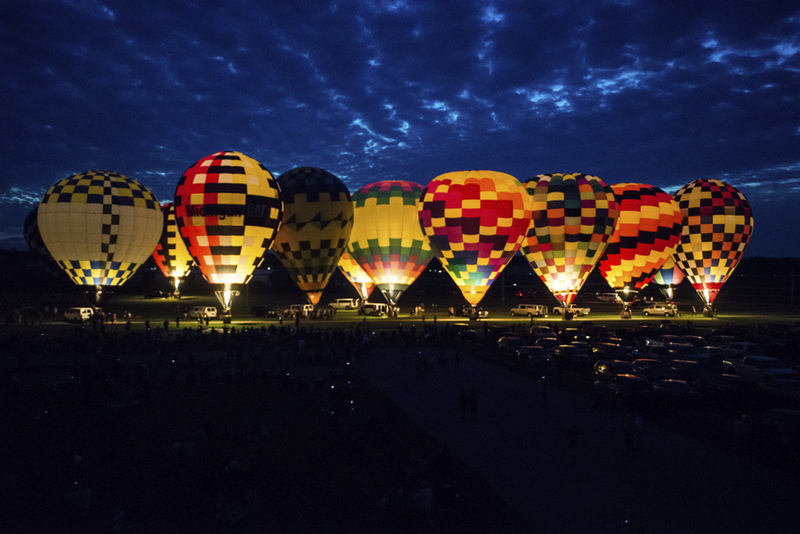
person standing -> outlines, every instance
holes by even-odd
[[[478,398],[477,393],[474,388],[469,393],[469,407],[472,421],[477,421],[478,417]]]

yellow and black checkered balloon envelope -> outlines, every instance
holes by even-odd
[[[194,261],[179,232],[173,203],[167,203],[162,206],[164,225],[161,237],[152,255],[155,262],[165,277],[173,281],[175,288],[175,293],[179,295],[181,279],[188,275],[193,265]]]
[[[673,196],[677,202],[684,219],[683,231],[675,253],[675,262],[684,272],[694,288],[709,307],[713,303],[721,288],[738,264],[750,240],[754,226],[751,206],[743,194],[730,184],[714,179],[700,179],[692,182],[679,189]]]
[[[162,232],[163,220],[159,202],[150,190],[136,181],[116,172],[91,170],[65,178],[49,188],[39,204],[38,223],[42,238],[49,252],[76,285],[91,287],[95,292],[87,291],[87,296],[97,307],[103,304],[105,294],[103,288],[120,286],[128,280],[153,251]]]
[[[341,255],[338,266],[340,270],[357,291],[362,300],[367,300],[375,285],[373,281],[357,262],[352,259],[346,249]]]
[[[420,227],[417,206],[423,187],[413,182],[398,180],[385,180],[363,186],[352,195],[355,211],[355,222],[347,250],[349,254],[373,280],[388,302],[395,304],[402,294],[424,270],[434,254]]]
[[[555,173],[541,175],[526,181],[525,185],[533,200],[533,211],[532,220],[521,249],[532,268],[555,297],[565,306],[571,303],[605,251],[615,227],[618,215],[616,198],[612,188],[598,177],[577,173],[565,174]]]
[[[418,207],[419,222],[425,235],[444,268],[455,282],[470,305],[476,306],[519,248],[527,232],[531,219],[531,198],[523,185],[513,176],[498,171],[478,170],[445,173],[433,179],[423,190]]]
[[[280,224],[282,209],[277,183],[270,172],[258,161],[239,152],[221,151],[203,158],[187,169],[179,181],[175,193],[175,214],[180,234],[201,272],[209,283],[223,285],[221,301],[227,312],[230,308],[233,284],[246,284],[272,244]]]
[[[624,302],[632,300],[638,292],[646,286],[670,258],[680,238],[682,227],[682,217],[677,204],[670,195],[657,187],[638,183],[623,183],[612,185],[619,207],[619,215],[617,225],[598,267],[611,288],[615,289]]]
[[[299,167],[283,173],[278,177],[284,208],[282,223],[272,249],[310,303],[317,305],[331,275],[337,267],[341,256],[348,242],[353,225],[353,207],[349,191],[342,181],[328,171],[312,167]]]

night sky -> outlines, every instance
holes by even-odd
[[[0,248],[24,248],[21,223],[50,185],[69,175],[89,169],[116,170],[149,186],[162,203],[171,200],[180,175],[197,160],[219,150],[238,150],[262,162],[275,176],[297,166],[319,166],[340,177],[352,192],[362,185],[386,178],[426,183],[443,172],[486,168],[509,173],[521,180],[546,172],[581,172],[601,176],[607,183],[644,182],[671,192],[697,178],[719,178],[742,190],[753,206],[756,228],[746,256],[800,256],[800,9],[797,1],[674,0],[540,1],[287,1],[139,2],[103,0],[27,0],[3,3],[0,12],[2,166],[0,176]]]

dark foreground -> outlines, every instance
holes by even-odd
[[[366,382],[350,375],[346,360],[366,356],[366,350],[345,334],[310,340],[305,350],[297,349],[295,338],[270,337],[266,331],[252,331],[214,339],[194,333],[155,339],[137,331],[101,339],[68,333],[40,342],[26,335],[5,338],[0,407],[0,532],[399,532],[515,532],[520,527],[505,504],[472,471]],[[426,517],[414,507],[414,494],[426,482],[437,497],[431,518]]]

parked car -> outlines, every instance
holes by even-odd
[[[610,378],[608,377],[624,374],[638,374],[638,369],[630,362],[619,360],[598,360],[593,367],[593,375],[595,380],[600,380]]]
[[[259,305],[251,307],[251,313],[256,317],[278,317],[278,311],[273,308],[269,306],[261,306]]]
[[[654,303],[649,306],[642,311],[645,316],[654,315],[675,316],[679,313],[676,305],[672,304],[660,304]]]
[[[548,316],[548,310],[547,306],[535,304],[518,304],[510,310],[511,316],[522,316],[533,317]]]
[[[517,359],[519,364],[523,366],[538,366],[550,364],[551,360],[549,352],[542,347],[533,345],[523,345],[516,350]]]
[[[700,393],[685,381],[678,379],[663,379],[652,382],[653,393],[653,400],[663,407],[696,407],[701,403],[702,397]]]
[[[516,350],[526,344],[525,340],[517,336],[513,335],[504,335],[498,340],[497,344],[497,348],[504,353],[511,354],[516,352]]]
[[[637,375],[629,375],[624,374],[611,376],[605,379],[593,381],[593,389],[596,396],[599,400],[611,403],[617,406],[633,406],[644,407],[650,402],[652,394],[652,387],[649,381],[644,377]]]
[[[389,306],[385,303],[377,303],[365,302],[360,305],[358,313],[361,315],[378,316],[384,315],[388,315],[389,311]]]
[[[205,317],[210,318],[217,318],[217,308],[212,306],[194,306],[189,312],[189,316],[193,318]]]
[[[641,375],[652,381],[667,379],[680,379],[680,375],[670,367],[667,363],[660,360],[650,359],[638,359],[633,362]]]
[[[64,320],[68,322],[82,323],[87,322],[91,319],[94,313],[93,308],[87,307],[72,307],[64,311],[63,316]]]
[[[551,357],[553,362],[557,367],[568,368],[588,368],[591,364],[591,358],[588,353],[588,348],[572,344],[562,344],[554,347],[551,352]]]
[[[717,375],[713,373],[708,365],[694,360],[684,360],[676,359],[669,363],[670,367],[677,372],[680,378],[696,389],[699,393],[705,397],[716,397],[722,394],[723,390]]]
[[[353,310],[357,309],[360,305],[361,301],[359,298],[340,298],[333,301],[328,304],[329,307],[335,309],[342,309]]]

